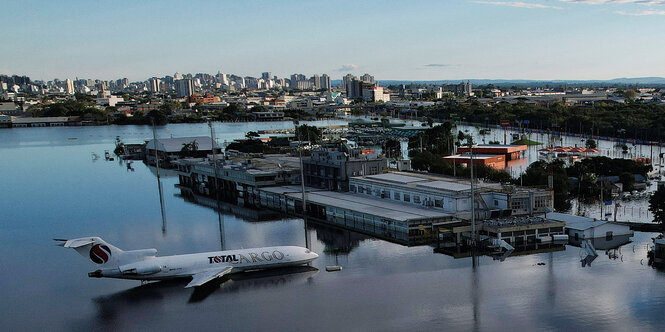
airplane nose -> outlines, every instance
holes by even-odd
[[[314,259],[318,258],[320,256],[316,253],[312,252],[310,253],[312,254]]]

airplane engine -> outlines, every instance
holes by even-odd
[[[149,275],[157,273],[162,271],[162,267],[157,264],[153,262],[147,261],[142,262],[134,263],[121,266],[120,270],[122,274],[131,275]]]

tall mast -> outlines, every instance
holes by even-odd
[[[161,181],[159,162],[158,149],[158,141],[157,139],[154,118],[151,118],[155,155],[156,172],[157,176],[158,188],[160,200],[161,213],[162,219],[162,233],[166,235],[166,227],[165,210],[164,206],[163,193]]]
[[[214,187],[216,195],[217,212],[218,216],[218,220],[220,235],[220,242],[221,250],[224,251],[225,249],[225,244],[223,226],[223,222],[221,214],[221,208],[219,196],[219,180],[217,163],[216,156],[216,143],[214,134],[214,130],[211,119],[208,123],[210,129],[212,152],[212,157],[214,172]]]

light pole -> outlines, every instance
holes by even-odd
[[[470,181],[471,203],[471,215],[472,237],[472,245],[475,249],[476,241],[475,218],[475,203],[474,182],[473,171],[474,167],[473,158],[473,149],[474,145],[471,141],[469,144],[470,158]]]

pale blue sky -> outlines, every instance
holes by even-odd
[[[665,0],[565,0],[477,1],[464,0],[414,1],[139,1],[5,1],[0,12],[0,73],[25,74],[35,79],[93,78],[110,79],[122,77],[137,80],[176,73],[223,72],[258,77],[263,70],[278,75],[327,73],[336,80],[348,72],[355,74],[372,73],[378,79],[439,80],[470,78],[513,79],[607,79],[620,77],[665,76]]]

